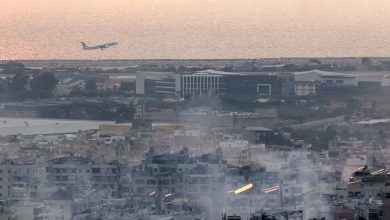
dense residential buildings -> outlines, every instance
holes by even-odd
[[[105,164],[97,163],[93,160],[76,156],[69,156],[67,157],[56,158],[48,161],[46,169],[47,173],[48,183],[55,186],[63,186],[71,188],[91,188],[99,190],[108,190],[114,198],[119,196],[119,176],[120,168],[118,163],[114,162]]]
[[[2,103],[0,113],[9,117],[0,118],[0,219],[4,216],[20,219],[36,218],[72,220],[77,219],[177,219],[181,220],[218,219],[226,212],[226,218],[256,219],[257,214],[283,215],[294,213],[296,218],[353,219],[358,216],[367,219],[385,219],[388,215],[389,155],[389,103],[384,95],[388,86],[386,72],[380,72],[377,77],[364,77],[360,72],[316,70],[313,63],[313,70],[293,69],[286,71],[285,65],[269,64],[256,68],[257,62],[248,62],[243,66],[227,67],[182,67],[158,65],[144,65],[137,67],[115,69],[62,69],[56,73],[60,80],[55,91],[57,97]],[[59,119],[27,118],[15,118],[10,116],[39,116],[43,112],[54,112],[50,115]],[[88,92],[85,87],[87,82],[92,90]],[[368,93],[364,91],[380,91],[384,93]],[[121,116],[119,121],[111,116]],[[130,111],[122,111],[125,106]]]

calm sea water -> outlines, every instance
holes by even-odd
[[[390,56],[390,0],[384,0],[81,0],[0,0],[0,59],[62,59],[157,58],[243,58],[329,56]],[[103,51],[81,51],[80,40],[91,44],[103,42],[117,40],[120,44],[115,48]]]

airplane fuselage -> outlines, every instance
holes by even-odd
[[[110,47],[114,46],[118,44],[118,42],[111,42],[98,45],[89,46],[82,42],[81,45],[82,43],[83,50],[95,50],[99,49],[101,50],[106,49]]]

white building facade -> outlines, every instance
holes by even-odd
[[[137,73],[136,82],[136,94],[142,95],[145,94],[150,93],[171,95],[183,97],[192,96],[210,95],[215,95],[223,93],[225,88],[224,77],[225,72],[215,71],[210,70],[208,71],[203,71],[190,74],[161,73]]]

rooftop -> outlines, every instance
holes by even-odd
[[[385,123],[389,123],[390,121],[390,119],[371,119],[373,120],[360,121],[355,123],[362,125],[371,125]]]
[[[242,73],[228,72],[220,71],[209,69],[206,70],[198,71],[193,74],[198,75],[247,75]]]
[[[316,74],[322,77],[334,77],[351,78],[356,78],[357,76],[353,74],[340,73],[334,72],[324,71],[316,69],[314,70],[299,72],[294,73],[294,75],[299,75],[312,74]]]
[[[273,129],[268,128],[264,127],[254,126],[249,126],[251,127],[246,127],[245,130],[250,131],[272,131]]]

